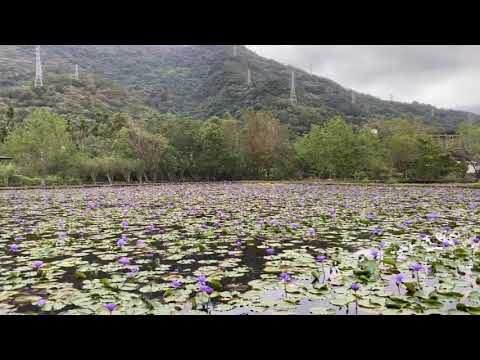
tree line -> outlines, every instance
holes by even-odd
[[[44,109],[34,110],[24,121],[16,118],[14,109],[10,107],[0,115],[0,154],[13,156],[14,162],[0,164],[0,178],[4,185],[73,184],[105,182],[126,182],[257,180],[273,180],[310,178],[397,181],[429,181],[446,180],[457,181],[465,178],[469,164],[474,167],[476,179],[480,179],[480,126],[464,123],[459,127],[457,143],[450,148],[441,145],[431,135],[433,130],[418,119],[371,120],[360,126],[350,124],[340,117],[334,117],[320,125],[313,125],[306,135],[293,134],[290,129],[271,113],[246,110],[239,119],[227,115],[202,121],[177,115],[147,112],[135,119],[123,113],[99,114],[94,121],[80,116],[61,116]]]

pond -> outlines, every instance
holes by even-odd
[[[327,315],[398,314],[480,314],[480,190],[451,187],[421,187],[268,183],[204,183],[130,187],[4,191],[0,192],[0,314],[130,315],[299,314]]]

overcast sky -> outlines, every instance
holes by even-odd
[[[314,74],[331,79],[348,88],[389,100],[391,93],[395,101],[428,103],[438,107],[449,108],[459,108],[480,113],[480,46],[440,45],[407,46],[395,45],[391,46],[337,45],[247,45],[250,49],[263,56],[310,71],[311,66]]]

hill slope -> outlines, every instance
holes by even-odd
[[[61,46],[41,46],[46,85],[73,72],[74,64],[79,64],[82,80],[89,74],[95,74],[96,78],[111,81],[104,89],[101,107],[131,112],[149,105],[162,112],[170,111],[195,117],[204,118],[229,112],[236,116],[244,108],[251,107],[257,110],[271,110],[283,121],[288,123],[297,132],[307,132],[311,123],[320,123],[333,115],[342,115],[353,123],[362,123],[368,118],[390,118],[403,116],[418,117],[443,130],[454,130],[460,122],[467,119],[480,121],[480,116],[459,111],[439,109],[428,105],[416,103],[411,104],[385,101],[366,94],[355,93],[356,101],[352,104],[352,91],[328,79],[312,75],[296,68],[298,105],[293,107],[289,104],[290,80],[290,68],[277,62],[261,57],[244,47],[239,47],[237,56],[233,57],[232,46],[222,45],[171,46],[155,45],[143,46],[65,45]],[[0,102],[16,101],[18,95],[4,96],[13,87],[31,87],[34,67],[34,46],[0,46]],[[82,102],[79,106],[99,100],[96,93],[91,93],[90,101]],[[252,76],[252,85],[247,86],[247,70],[249,66]],[[69,111],[67,104],[61,111]],[[106,88],[117,89],[110,92]],[[124,98],[119,97],[119,90]]]

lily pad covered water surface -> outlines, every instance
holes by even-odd
[[[0,192],[0,314],[162,314],[435,314],[480,314],[480,190],[449,187],[328,186],[311,184],[219,183],[213,184],[177,184],[139,187],[8,191]]]

